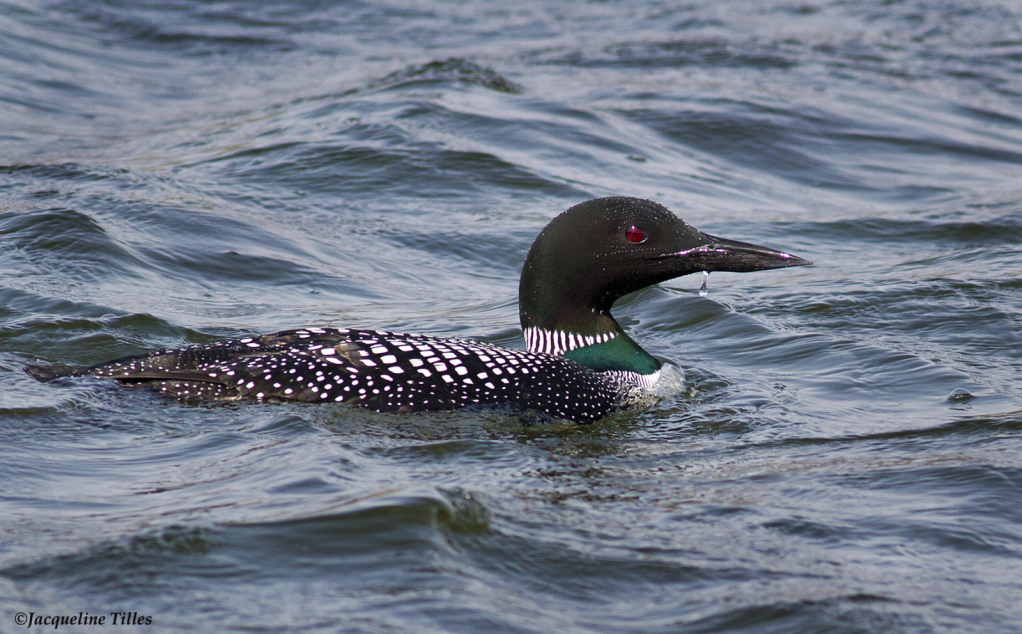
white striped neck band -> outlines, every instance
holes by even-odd
[[[568,351],[596,344],[605,343],[616,337],[617,333],[613,332],[590,335],[583,335],[557,330],[548,330],[541,328],[525,328],[524,333],[525,340],[529,352],[561,355]]]

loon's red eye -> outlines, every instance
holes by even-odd
[[[644,231],[640,228],[636,226],[631,226],[626,230],[625,234],[627,238],[630,242],[636,243],[640,243],[646,240],[646,235]]]

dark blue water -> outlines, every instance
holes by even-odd
[[[139,614],[152,624],[115,626],[118,632],[464,632],[469,633],[1018,632],[1022,621],[1022,9],[1002,2],[516,2],[158,2],[0,0],[0,632],[53,630],[17,626],[16,615]],[[625,297],[614,311],[632,337],[675,365],[657,406],[587,426],[526,427],[498,414],[381,415],[335,406],[243,404],[194,406],[91,379],[40,385],[22,372],[32,362],[86,365],[129,354],[299,326],[354,326],[477,338],[521,349],[516,293],[521,261],[545,222],[573,204],[606,194],[651,197],[709,233],[781,248],[815,261],[814,268],[710,276],[707,298],[694,275]],[[98,632],[113,626],[64,626],[59,631]]]

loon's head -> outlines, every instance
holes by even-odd
[[[669,279],[701,271],[744,272],[812,264],[804,259],[766,247],[715,237],[696,230],[659,203],[628,197],[610,197],[587,201],[565,211],[548,224],[533,243],[523,267],[519,293],[520,318],[529,350],[561,354],[598,370],[625,370],[647,374],[660,368],[660,364],[627,337],[609,312],[611,307],[621,296]]]

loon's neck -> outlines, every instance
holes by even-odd
[[[591,311],[589,319],[563,319],[558,323],[543,325],[525,325],[523,329],[528,351],[559,355],[577,362],[595,371],[610,371],[631,372],[641,375],[654,374],[663,365],[628,336],[608,312]]]

